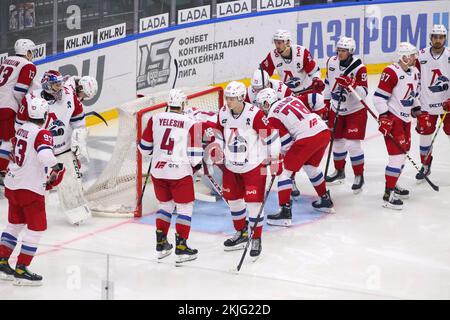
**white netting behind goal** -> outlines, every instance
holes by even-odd
[[[142,159],[137,150],[137,143],[151,115],[165,110],[167,96],[167,92],[133,100],[118,107],[119,115],[119,128],[115,147],[110,160],[107,165],[93,185],[85,193],[91,209],[97,215],[120,217],[141,216],[142,208],[138,207],[138,201],[148,168],[149,163],[147,159]],[[197,107],[205,111],[212,111],[217,112],[223,103],[223,90],[219,87],[181,88],[188,96],[188,107]]]

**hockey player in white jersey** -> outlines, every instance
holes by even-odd
[[[25,94],[28,93],[30,87],[36,74],[36,66],[32,63],[33,51],[35,48],[33,41],[26,39],[20,39],[16,41],[14,49],[16,55],[6,58],[0,66],[0,184],[2,184],[3,179],[9,160],[8,156],[11,148],[11,144],[10,140],[14,137],[15,131],[14,123],[18,108]]]
[[[337,55],[329,58],[327,62],[327,72],[325,82],[325,89],[324,93],[325,103],[330,106],[328,121],[329,129],[333,130],[335,121],[336,125],[334,133],[333,155],[335,172],[325,178],[327,183],[343,183],[345,176],[345,167],[347,154],[349,154],[355,178],[352,189],[355,194],[361,192],[364,184],[364,152],[362,148],[362,142],[365,137],[367,118],[367,111],[359,101],[351,92],[349,88],[351,86],[361,97],[365,98],[368,92],[367,73],[366,67],[361,63],[355,68],[352,67],[358,59],[354,54],[356,47],[354,39],[346,37],[342,37],[337,44]],[[349,68],[353,68],[349,73]],[[339,113],[337,110],[339,105]]]
[[[330,138],[330,133],[326,124],[318,115],[311,112],[298,98],[291,96],[278,101],[275,91],[269,87],[258,93],[257,104],[267,115],[270,125],[278,130],[281,141],[281,153],[283,157],[283,167],[278,178],[278,196],[281,209],[277,214],[267,215],[267,224],[282,226],[290,226],[292,219],[292,210],[291,191],[292,185],[291,176],[303,168],[311,181],[320,199],[311,204],[315,209],[329,213],[334,212],[333,203],[327,190],[323,174],[319,166],[329,142]]]
[[[59,163],[53,153],[53,139],[51,133],[44,128],[49,105],[44,99],[37,97],[31,100],[27,107],[29,118],[17,131],[13,140],[13,149],[10,162],[5,180],[5,194],[8,200],[8,222],[1,236],[0,249],[0,278],[4,280],[13,280],[15,285],[37,286],[42,284],[42,276],[30,272],[28,268],[37,250],[40,239],[47,228],[45,204],[45,191],[55,186],[60,182],[65,171],[61,163]],[[8,261],[17,244],[20,232],[22,235],[22,244],[15,269],[11,268]],[[47,172],[51,173],[47,177]]]
[[[70,88],[63,85],[63,77],[58,71],[50,70],[43,75],[42,82],[42,89],[31,92],[24,97],[22,104],[17,115],[16,122],[17,127],[28,119],[27,106],[34,97],[41,97],[48,101],[49,105],[49,114],[47,118],[46,127],[53,135],[54,143],[54,152],[59,161],[66,165],[67,173],[64,179],[57,189],[62,211],[69,223],[77,225],[91,217],[91,213],[84,195],[81,180],[82,177],[80,172],[79,163],[72,150],[73,145],[78,150],[87,150],[85,139],[81,139],[74,144],[73,141],[73,136],[82,137],[83,134],[77,136],[77,131],[85,131],[85,116],[83,107],[74,91]]]
[[[404,151],[409,152],[411,143],[411,115],[419,109],[418,92],[420,74],[415,65],[418,52],[414,46],[407,42],[399,43],[398,50],[399,61],[385,68],[382,73],[378,87],[374,94],[373,101],[375,106],[379,113],[379,130],[385,137],[385,142],[389,156],[389,160],[385,172],[386,185],[383,197],[384,203],[384,207],[398,210],[402,210],[403,202],[401,199],[409,197],[409,191],[398,187],[397,183],[403,169],[406,157]],[[402,151],[397,145],[402,147]],[[393,142],[394,138],[397,144]]]
[[[223,175],[223,191],[224,197],[228,202],[236,232],[234,236],[224,242],[225,250],[230,251],[244,248],[247,241],[249,241],[246,213],[248,209],[249,221],[252,230],[256,222],[256,227],[253,231],[253,236],[251,245],[250,256],[256,259],[260,256],[262,248],[261,240],[264,217],[263,211],[258,219],[258,213],[264,199],[266,180],[266,164],[273,160],[277,161],[280,149],[280,143],[277,130],[270,127],[264,113],[257,107],[245,102],[246,88],[244,84],[233,80],[226,86],[224,93],[226,104],[220,109],[217,126],[222,133],[224,139],[223,144],[225,169]]]
[[[173,246],[166,240],[175,208],[177,213],[175,241],[176,241],[175,254],[177,258],[177,264],[196,259],[198,251],[189,247],[186,242],[189,237],[193,210],[194,192],[193,174],[200,169],[203,153],[201,142],[201,125],[197,125],[196,121],[182,113],[187,102],[187,97],[181,90],[173,89],[169,92],[168,111],[155,114],[149,119],[139,145],[140,152],[145,156],[152,156],[150,171],[156,197],[159,203],[156,215],[156,238],[157,242],[156,249],[158,258],[161,259],[170,255]]]
[[[276,70],[282,82],[287,83],[288,80],[292,78],[297,78],[300,83],[298,90],[309,88],[318,93],[322,92],[324,88],[324,83],[320,78],[321,76],[320,69],[317,63],[315,62],[307,48],[300,45],[292,44],[291,34],[285,30],[277,30],[274,35],[273,38],[275,49],[268,54],[261,64],[262,68],[271,76],[273,75],[275,70]]]
[[[424,182],[424,177],[430,174],[431,163],[433,159],[432,152],[430,149],[437,122],[444,117],[444,112],[449,109],[445,105],[450,104],[450,48],[444,46],[447,39],[447,31],[444,25],[434,25],[430,34],[430,46],[420,50],[416,65],[421,74],[420,83],[420,110],[417,115],[417,123],[416,130],[420,135],[420,151],[422,166],[421,171],[416,176],[417,181]],[[443,129],[450,141],[450,116],[447,115],[443,122]]]

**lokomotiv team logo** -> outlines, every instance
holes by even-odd
[[[443,75],[439,69],[433,69],[432,72],[433,72],[433,76],[429,87],[428,87],[430,91],[434,93],[446,91],[449,89],[449,79]]]
[[[170,52],[170,48],[175,38],[171,38],[152,43],[149,45],[145,44],[140,46],[139,51],[140,56],[138,73],[136,81],[136,86],[138,90],[141,89],[155,86],[167,83],[170,75],[171,69],[170,67],[172,58]]]

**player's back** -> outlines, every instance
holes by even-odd
[[[289,96],[275,103],[272,107],[268,115],[268,118],[275,118],[279,120],[289,132],[290,135],[296,140],[313,136],[322,131],[327,129],[325,122],[316,114],[311,112],[297,97]]]
[[[191,140],[190,131],[191,128],[196,122],[187,115],[171,112],[163,112],[152,116],[151,120],[153,136],[153,154],[151,174],[156,178],[163,179],[179,179],[192,174],[192,167],[188,156],[189,148],[189,144]]]
[[[34,78],[36,71],[36,67],[31,62],[24,58],[19,56],[11,56],[4,60],[4,61],[0,66],[0,108],[9,108],[17,112],[19,103],[14,96],[14,92],[20,92],[24,94],[27,93],[31,82]]]
[[[23,189],[30,190],[39,194],[44,194],[45,190],[46,174],[46,169],[38,158],[38,153],[45,149],[52,149],[53,143],[53,139],[50,132],[28,121],[17,130],[13,143],[14,148],[13,152],[14,162],[10,162],[8,168],[8,172],[5,178],[5,185],[8,189],[13,190]]]

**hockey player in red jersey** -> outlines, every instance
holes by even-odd
[[[193,174],[200,169],[203,153],[201,142],[201,126],[196,125],[196,121],[182,113],[187,103],[187,97],[181,90],[173,89],[169,92],[168,111],[155,114],[149,119],[138,148],[144,156],[152,156],[151,169],[151,176],[159,208],[156,215],[156,237],[157,241],[156,250],[159,259],[169,256],[172,250],[172,245],[168,242],[167,237],[170,226],[172,215],[175,209],[177,213],[175,238],[176,242],[175,253],[177,257],[177,264],[196,259],[198,251],[187,246],[187,239],[189,238],[194,199],[195,199],[194,191]]]
[[[270,124],[279,131],[281,143],[281,154],[283,154],[283,167],[278,178],[278,191],[279,203],[281,210],[276,214],[266,216],[268,224],[282,226],[290,226],[292,219],[292,202],[290,198],[292,185],[291,176],[303,168],[308,176],[321,200],[311,203],[315,209],[329,213],[334,212],[333,203],[327,190],[323,174],[319,166],[329,142],[330,138],[330,134],[326,124],[318,115],[313,113],[297,98],[292,96],[284,98],[279,101],[273,89],[268,88],[263,90],[258,94],[257,101],[258,106],[266,113]]]
[[[0,182],[1,184],[9,161],[8,157],[11,148],[11,144],[10,140],[14,137],[15,132],[14,123],[18,109],[24,95],[28,92],[31,85],[36,74],[36,67],[32,62],[33,52],[35,45],[31,40],[25,39],[18,39],[15,44],[15,51],[16,55],[6,58],[0,66]]]
[[[336,120],[336,128],[334,132],[333,156],[335,169],[335,172],[325,178],[327,183],[343,183],[345,176],[345,167],[347,154],[349,153],[355,178],[352,189],[355,194],[361,192],[364,184],[364,153],[362,147],[362,141],[365,137],[367,118],[367,111],[350,91],[349,87],[352,86],[361,97],[366,97],[368,92],[367,71],[365,66],[361,64],[349,72],[346,72],[355,62],[358,58],[354,57],[356,46],[355,42],[352,38],[342,37],[337,44],[337,55],[329,58],[327,62],[327,73],[325,83],[325,89],[324,93],[325,103],[330,106],[330,110],[328,118],[328,126],[332,130]]]
[[[275,49],[269,53],[265,59],[261,64],[262,67],[271,77],[276,69],[280,79],[285,83],[292,78],[297,78],[301,84],[297,89],[300,90],[310,88],[315,92],[322,92],[324,88],[324,84],[320,77],[321,76],[320,69],[312,57],[308,49],[300,45],[292,44],[291,34],[285,30],[277,30],[274,35],[273,38]]]
[[[249,222],[252,229],[256,222],[251,245],[250,256],[256,259],[260,256],[262,248],[261,240],[264,217],[263,212],[258,219],[258,213],[264,199],[266,179],[265,165],[273,159],[278,159],[280,144],[277,131],[270,127],[264,113],[257,107],[245,102],[246,90],[244,83],[233,81],[226,86],[224,93],[226,104],[220,109],[218,119],[218,128],[223,134],[224,169],[223,176],[223,191],[224,197],[228,202],[236,232],[234,236],[224,242],[225,250],[228,251],[242,249],[249,240],[246,218],[246,213],[248,209]]]
[[[49,106],[44,99],[37,97],[31,100],[27,107],[29,118],[17,131],[13,140],[13,148],[11,159],[5,179],[5,195],[8,200],[9,207],[8,214],[8,224],[1,235],[0,252],[0,277],[5,280],[14,280],[16,285],[27,285],[34,286],[41,285],[42,276],[30,272],[28,268],[37,250],[39,241],[47,227],[44,192],[59,184],[65,171],[62,165],[57,160],[53,153],[53,139],[51,133],[44,128]],[[23,231],[22,243],[15,270],[10,267],[8,261],[17,244],[19,235]],[[47,172],[50,168],[50,174],[47,178]]]
[[[375,106],[379,113],[379,130],[385,137],[385,141],[389,157],[389,161],[385,171],[386,186],[383,198],[384,202],[384,207],[397,210],[401,210],[403,205],[401,198],[407,198],[409,195],[409,191],[398,187],[397,182],[404,166],[406,155],[391,139],[395,139],[405,152],[410,151],[411,137],[411,115],[419,109],[418,93],[419,79],[419,72],[415,66],[418,52],[414,46],[407,42],[399,43],[398,51],[399,61],[385,68],[382,73],[378,87],[375,91],[373,100]]]
[[[420,135],[420,151],[422,166],[421,171],[416,176],[417,182],[423,182],[425,176],[429,176],[433,157],[430,149],[437,122],[444,117],[444,112],[448,112],[450,104],[450,48],[444,46],[447,39],[447,31],[444,25],[434,25],[430,34],[430,46],[419,51],[418,59],[416,61],[416,66],[419,70],[421,75],[420,80],[420,111],[417,112],[417,123],[416,130]],[[443,124],[444,133],[450,138],[450,116],[446,115]]]

